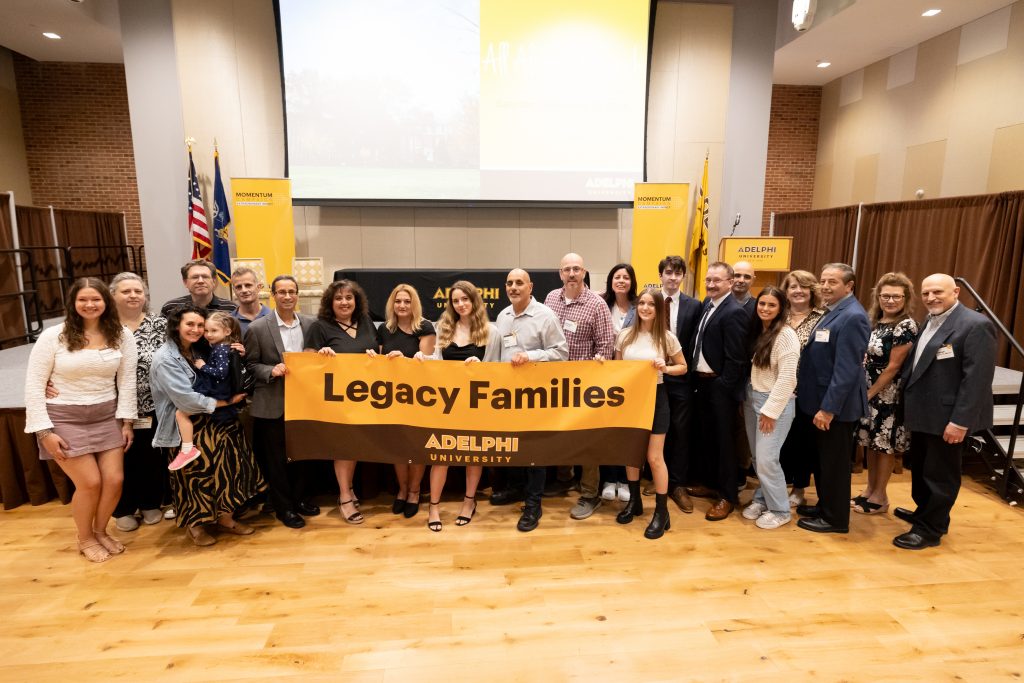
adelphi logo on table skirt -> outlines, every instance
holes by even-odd
[[[285,411],[288,456],[293,459],[348,459],[398,463],[429,463],[453,465],[533,465],[594,463],[639,465],[644,458],[654,410],[656,374],[650,363],[636,361],[535,363],[516,368],[507,363],[420,362],[412,359],[340,355],[332,358],[308,353],[286,354]]]

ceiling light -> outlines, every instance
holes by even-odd
[[[817,64],[817,68],[826,68],[830,66],[831,66],[831,62],[827,61],[818,61]]]
[[[943,10],[940,9],[929,9],[923,12],[921,16],[926,17],[930,17],[934,16],[938,14]]]
[[[61,36],[58,34],[51,32],[44,32],[43,34],[46,38],[54,40],[60,40]]]

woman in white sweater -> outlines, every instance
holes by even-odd
[[[75,281],[68,294],[65,323],[44,330],[31,351],[25,381],[26,432],[36,434],[41,459],[55,461],[75,484],[71,506],[78,535],[78,551],[91,562],[102,562],[124,551],[124,545],[106,533],[107,525],[121,493],[123,477],[123,452],[133,441],[132,421],[137,417],[136,372],[137,353],[134,335],[120,324],[116,308],[106,285],[96,278],[82,278]],[[58,396],[46,399],[47,381],[52,382]]]
[[[756,471],[760,484],[750,504],[743,512],[743,517],[752,520],[761,529],[775,529],[789,522],[791,518],[785,477],[780,464],[780,451],[794,419],[797,372],[801,344],[794,330],[786,324],[788,302],[784,292],[773,286],[766,286],[756,299],[756,318],[751,331],[752,347],[751,380],[747,390],[744,411],[748,440],[753,447]]]

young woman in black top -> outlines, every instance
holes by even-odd
[[[386,303],[385,323],[377,328],[379,352],[389,358],[412,358],[416,353],[433,354],[436,338],[436,334],[433,325],[423,318],[421,301],[417,292],[410,284],[399,284],[393,289]],[[403,514],[407,518],[412,518],[419,511],[420,485],[425,468],[424,464],[394,464],[399,489],[392,507],[393,514]]]
[[[467,281],[457,281],[450,289],[446,306],[436,326],[437,341],[433,354],[416,353],[415,357],[420,360],[446,360],[466,362],[496,361],[500,358],[501,339],[496,327],[490,323],[484,303],[475,285]],[[442,529],[439,508],[440,500],[447,477],[448,466],[432,465],[430,475],[430,489],[431,495],[427,526],[431,531],[438,532]],[[458,527],[469,524],[476,510],[476,490],[482,475],[482,466],[466,466],[466,493],[460,513],[455,520]]]
[[[361,287],[355,281],[341,280],[332,283],[326,288],[322,297],[317,319],[305,334],[304,349],[332,357],[339,353],[365,353],[369,351],[375,353],[378,345],[374,324],[370,321],[367,298]],[[364,520],[352,489],[356,460],[334,460],[334,467],[340,490],[339,507],[342,519],[351,524],[362,524]]]

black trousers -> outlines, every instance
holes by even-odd
[[[153,419],[151,428],[135,430],[133,443],[124,455],[124,480],[121,497],[113,513],[114,518],[131,515],[137,510],[159,509],[169,485],[168,461],[163,450],[152,446],[152,441],[157,424],[155,414],[150,414]]]
[[[818,505],[821,510],[821,518],[832,525],[841,528],[849,528],[851,487],[851,454],[854,447],[854,436],[858,421],[843,422],[833,419],[828,430],[815,429],[815,440],[818,457],[818,469],[815,473],[816,490],[818,495]]]
[[[717,490],[723,499],[738,505],[736,441],[738,409],[740,403],[723,384],[720,378],[707,378],[697,376],[696,381],[696,405],[695,416],[699,425],[698,431],[701,457],[701,461],[695,464],[701,475],[700,479],[706,486]]]
[[[666,380],[665,384],[667,391],[670,414],[670,423],[663,452],[669,476],[669,490],[689,483],[689,477],[691,441],[691,421],[695,396],[694,391],[688,384],[684,385]]]
[[[294,510],[298,499],[294,494],[294,488],[290,479],[286,456],[285,437],[285,426],[283,418],[270,419],[252,417],[254,455],[263,477],[268,485],[268,498],[277,515],[286,510]]]
[[[950,512],[958,495],[961,484],[964,443],[954,444],[945,443],[942,436],[920,432],[912,432],[910,450],[913,455],[912,478],[912,497],[916,505],[912,530],[927,539],[937,539],[949,532]]]
[[[796,488],[807,488],[810,484],[811,476],[817,468],[817,460],[815,456],[816,446],[816,429],[813,424],[813,417],[797,410],[791,428],[783,445],[780,455],[780,459],[786,481]]]

